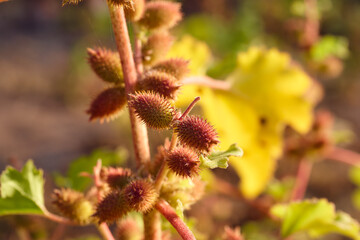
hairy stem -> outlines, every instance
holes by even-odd
[[[311,173],[313,164],[312,162],[305,159],[301,159],[298,168],[295,185],[291,196],[291,200],[301,200],[304,196],[307,188]]]
[[[335,146],[325,157],[331,160],[347,163],[347,164],[356,166],[360,166],[360,154],[349,150],[338,147]]]
[[[318,41],[319,37],[319,30],[320,26],[318,12],[317,0],[304,0],[305,6],[305,15],[306,19],[304,31],[304,36],[303,40],[305,45],[306,46],[310,47],[311,46]]]
[[[167,219],[176,230],[182,238],[182,239],[187,240],[196,240],[195,236],[187,226],[176,213],[175,211],[165,200],[161,199],[155,206],[158,211]]]
[[[152,210],[152,211],[143,215],[144,229],[144,240],[154,240],[161,239],[162,234],[161,230],[161,226],[160,215],[158,211],[154,210]]]
[[[108,2],[109,9],[115,38],[117,47],[120,57],[124,78],[125,86],[125,90],[127,94],[129,100],[129,94],[133,93],[137,80],[137,72],[135,66],[132,49],[131,48],[125,16],[123,6],[115,7]],[[135,152],[136,163],[138,168],[144,165],[148,165],[150,161],[150,154],[147,131],[146,127],[136,116],[133,108],[129,106],[129,110],[134,148]]]
[[[160,192],[163,181],[167,175],[169,171],[169,169],[167,166],[166,160],[165,158],[158,173],[156,177],[155,184],[155,188],[157,192]],[[169,152],[172,151],[175,147],[177,143],[177,135],[174,131],[173,133],[169,149],[168,150]]]
[[[100,174],[102,166],[102,161],[99,159],[97,162],[96,167],[95,165],[93,169],[94,177],[94,182],[97,190],[97,194],[98,202],[100,202],[102,197],[101,190],[103,184],[102,183],[100,176]],[[96,225],[100,233],[103,237],[104,239],[109,240],[115,240],[108,226],[104,221],[103,223]]]
[[[143,72],[142,53],[141,50],[142,44],[139,31],[134,25],[134,55],[135,65],[138,77],[138,80],[140,80],[140,78]]]
[[[225,91],[230,89],[231,88],[231,84],[230,83],[225,81],[219,80],[214,79],[207,76],[190,76],[192,77],[188,77],[183,80],[182,81],[183,84],[194,84],[209,87],[214,89],[223,90]]]
[[[106,223],[102,223],[98,225],[97,226],[98,230],[102,236],[105,240],[115,240],[115,239],[112,234]]]

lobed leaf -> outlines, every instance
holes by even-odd
[[[360,239],[360,227],[358,222],[349,215],[343,212],[336,212],[334,204],[329,202],[325,199],[313,199],[309,200],[305,200],[288,204],[279,204],[272,207],[271,212],[273,215],[282,219],[282,224],[281,231],[283,238],[299,232],[307,232],[312,237],[319,237],[331,233],[341,234],[354,239]]]
[[[11,167],[7,167],[1,174],[1,187],[0,210],[0,215],[17,214],[43,214],[46,210],[44,203],[44,186],[43,171],[36,169],[32,161],[30,159],[23,168],[21,172]]]
[[[233,156],[236,157],[242,157],[243,155],[243,150],[236,145],[237,144],[232,144],[227,150],[223,151],[213,151],[210,155],[206,156],[201,155],[200,157],[201,165],[207,167],[211,169],[217,168],[221,168],[226,169],[228,166],[229,157]]]
[[[97,149],[98,150],[93,151],[90,155],[81,157],[73,161],[70,165],[67,174],[64,176],[58,173],[54,173],[55,183],[60,187],[65,187],[80,191],[84,190],[91,184],[92,180],[91,178],[81,176],[80,173],[84,172],[92,174],[93,168],[96,164],[98,159],[102,160],[102,166],[117,165],[122,165],[125,161],[127,157],[127,153],[125,149],[120,149],[113,151]]]

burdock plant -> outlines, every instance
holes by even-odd
[[[55,189],[53,195],[53,203],[61,216],[49,212],[44,205],[42,171],[36,169],[30,160],[21,173],[10,167],[4,171],[1,177],[1,204],[8,206],[6,214],[39,214],[62,224],[83,225],[94,224],[105,239],[110,240],[115,239],[107,224],[118,223],[117,235],[119,239],[136,239],[155,240],[164,238],[167,234],[162,231],[160,213],[172,225],[183,239],[196,239],[193,233],[174,209],[180,205],[187,208],[197,201],[203,192],[205,184],[201,182],[199,173],[203,168],[226,167],[229,155],[242,155],[241,149],[233,146],[231,153],[218,151],[212,156],[212,152],[219,142],[217,132],[211,124],[200,116],[190,115],[191,110],[200,98],[195,96],[193,101],[183,113],[174,104],[181,89],[183,78],[188,72],[188,59],[175,58],[165,59],[174,39],[169,30],[182,19],[181,4],[168,1],[120,0],[107,0],[118,52],[99,46],[87,49],[89,65],[97,76],[109,86],[99,93],[93,100],[87,110],[90,122],[97,120],[101,122],[113,120],[127,107],[129,112],[136,165],[136,169],[130,169],[119,166],[113,167],[103,167],[100,159],[93,169],[93,174],[82,175],[94,179],[94,186],[85,193],[69,188]],[[158,153],[151,159],[148,140],[147,127],[157,131],[168,130],[172,131],[171,141],[167,138],[162,146],[158,146]],[[130,212],[138,212],[143,218],[144,231],[140,234],[138,230],[142,227],[128,216]],[[130,43],[127,26],[128,23],[132,25],[134,36],[134,52]],[[63,4],[77,4],[80,0],[64,0]],[[11,207],[19,198],[24,206]]]
[[[180,58],[165,59],[174,39],[169,30],[177,24],[182,18],[181,7],[179,3],[167,1],[121,0],[107,0],[118,52],[114,52],[103,47],[88,48],[88,61],[91,67],[98,77],[110,85],[93,100],[87,112],[92,120],[109,121],[117,117],[127,105],[130,116],[137,171],[120,168],[106,168],[99,165],[94,170],[95,183],[98,193],[98,198],[91,220],[97,224],[103,236],[108,239],[114,239],[107,224],[116,221],[121,221],[131,210],[143,213],[144,231],[143,235],[144,239],[161,239],[164,235],[161,231],[160,213],[171,223],[183,239],[195,239],[194,235],[179,216],[175,213],[172,196],[169,192],[177,191],[183,179],[199,181],[199,171],[207,165],[202,163],[201,159],[212,160],[207,157],[219,142],[217,133],[213,126],[200,116],[188,115],[200,97],[196,97],[183,114],[174,104],[182,84],[182,80],[188,72],[188,60]],[[151,161],[147,132],[147,127],[159,131],[169,129],[173,131],[171,141],[166,140],[154,159]],[[189,206],[200,198],[200,194],[194,194],[193,187],[181,192],[184,206]],[[137,233],[128,232],[139,227],[125,228],[126,224],[119,223],[118,235],[123,239],[129,239],[123,236],[133,236],[142,237]],[[133,52],[129,39],[127,23],[130,23],[134,31],[134,41]],[[198,184],[197,188],[203,188],[205,184]],[[203,192],[203,189],[196,189],[197,192]],[[166,190],[162,188],[166,182]]]

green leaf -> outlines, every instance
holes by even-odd
[[[320,39],[310,50],[310,55],[312,59],[316,61],[320,61],[326,59],[327,57],[334,56],[343,59],[347,58],[349,54],[349,44],[347,39],[343,37],[332,36],[328,35],[330,36],[325,36]]]
[[[278,204],[271,208],[271,213],[283,220],[281,232],[283,237],[286,237],[298,232],[307,232],[312,237],[319,237],[331,233],[341,234],[356,239],[360,239],[360,227],[358,222],[350,217],[348,214],[341,212],[336,212],[333,204],[324,199],[314,199],[310,200],[306,200],[299,202],[295,202],[288,204]]]
[[[43,171],[36,169],[32,161],[30,159],[20,172],[15,169],[11,167],[7,167],[1,175],[1,187],[0,210],[0,215],[15,214],[42,214],[46,209],[44,203],[44,186]]]
[[[54,176],[56,184],[61,187],[66,187],[71,188],[75,190],[82,191],[86,189],[90,185],[92,181],[90,178],[81,176],[80,173],[84,172],[91,173],[93,172],[93,168],[96,164],[98,159],[102,160],[102,166],[117,165],[122,165],[125,161],[127,157],[127,151],[124,149],[119,149],[115,151],[111,151],[107,150],[98,149],[94,151],[89,155],[81,157],[72,162],[70,165],[66,176],[62,176],[62,175],[58,173],[54,173]]]
[[[228,166],[229,157],[233,156],[236,157],[242,157],[243,155],[243,150],[236,145],[237,144],[233,144],[225,151],[215,151],[206,157],[201,155],[200,157],[201,165],[207,167],[211,169],[217,168],[221,168],[226,169]]]

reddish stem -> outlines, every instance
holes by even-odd
[[[125,90],[127,94],[129,100],[129,94],[133,93],[137,80],[137,72],[135,66],[132,49],[131,48],[125,16],[123,6],[113,7],[109,2],[109,9],[111,17],[113,29],[117,47],[120,57],[124,78],[125,86]],[[131,107],[129,107],[130,118],[135,156],[138,169],[141,165],[147,165],[150,161],[150,152],[148,140],[147,130],[145,125],[136,117],[134,109]]]
[[[165,200],[161,199],[155,206],[158,211],[169,221],[179,234],[184,240],[196,240],[196,239],[192,232],[176,213],[174,210]]]
[[[304,196],[307,188],[311,173],[313,164],[312,162],[305,159],[301,159],[298,168],[295,185],[291,196],[291,200],[301,200]]]
[[[320,26],[318,12],[317,0],[304,0],[305,6],[305,15],[306,19],[304,31],[304,35],[303,42],[305,46],[310,47],[319,40],[319,30]]]
[[[184,119],[189,113],[193,108],[195,105],[200,99],[200,97],[196,97],[192,102],[187,108],[185,111],[178,120],[180,121]]]
[[[100,202],[102,198],[101,191],[102,186],[102,182],[100,176],[101,169],[102,167],[102,163],[100,159],[97,162],[96,167],[95,165],[93,169],[94,175],[94,182],[97,189],[97,194],[98,202]],[[105,222],[102,223],[96,226],[97,227],[102,236],[107,240],[115,240],[108,226]]]
[[[326,158],[331,160],[336,161],[342,162],[351,165],[356,166],[360,166],[360,154],[349,150],[334,146],[332,149],[326,156]]]
[[[231,88],[231,84],[228,82],[220,80],[216,80],[207,76],[190,76],[192,77],[188,77],[183,80],[182,81],[183,84],[195,84],[209,87],[214,89],[223,90],[228,90]]]

